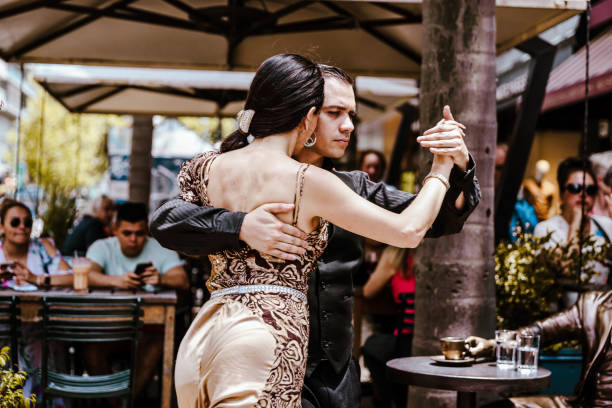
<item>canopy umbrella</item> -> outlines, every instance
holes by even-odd
[[[267,57],[280,52],[295,52],[310,56],[320,62],[341,66],[350,73],[413,77],[419,74],[421,54],[421,0],[375,1],[238,0],[166,0],[153,2],[140,0],[82,0],[78,1],[0,0],[0,57],[8,61],[70,63],[105,65],[179,67],[214,69],[253,70]],[[497,52],[503,52],[585,9],[587,0],[497,0]]]
[[[30,64],[28,68],[38,82],[70,111],[81,113],[150,114],[194,116],[215,116],[220,117],[235,116],[242,107],[254,73],[145,68],[129,68],[42,64]],[[367,120],[394,106],[417,95],[416,81],[411,79],[370,77],[360,76],[355,79],[360,120]]]

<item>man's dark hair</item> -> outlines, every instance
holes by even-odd
[[[148,219],[148,215],[146,206],[144,203],[134,202],[127,202],[121,204],[117,206],[116,220],[116,225],[119,225],[122,220],[127,222],[134,223]]]
[[[324,79],[332,77],[340,80],[352,86],[354,85],[354,81],[352,77],[342,69],[337,67],[323,64],[317,64],[322,74]]]
[[[586,161],[576,157],[571,157],[562,161],[559,165],[557,171],[557,180],[561,194],[564,192],[567,181],[571,174],[577,171],[582,171],[588,174],[592,177],[594,183],[597,187],[597,179],[591,164],[587,159]]]

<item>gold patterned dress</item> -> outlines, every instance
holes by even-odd
[[[253,407],[301,407],[301,392],[305,373],[309,330],[306,294],[310,272],[316,267],[315,263],[327,245],[328,223],[322,220],[320,224],[307,238],[311,248],[296,261],[286,261],[264,255],[248,247],[239,250],[223,251],[209,256],[212,264],[212,273],[207,285],[212,297],[199,312],[180,345],[176,362],[175,379],[179,408],[230,407],[234,408]],[[184,164],[179,175],[179,183],[182,199],[203,205],[210,205],[206,191],[210,166],[219,153],[206,152]],[[297,173],[294,219],[296,223],[306,165],[302,165]]]

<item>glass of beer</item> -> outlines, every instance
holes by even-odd
[[[90,260],[84,257],[74,257],[72,261],[73,277],[73,288],[75,292],[88,292],[88,275],[91,264]]]

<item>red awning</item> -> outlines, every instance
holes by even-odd
[[[543,112],[583,100],[585,93],[585,62],[586,48],[584,47],[567,59],[552,71],[549,78],[545,97],[542,108]],[[612,92],[612,29],[604,33],[592,42],[590,46],[590,59],[589,75],[590,79],[589,96],[594,97]]]

